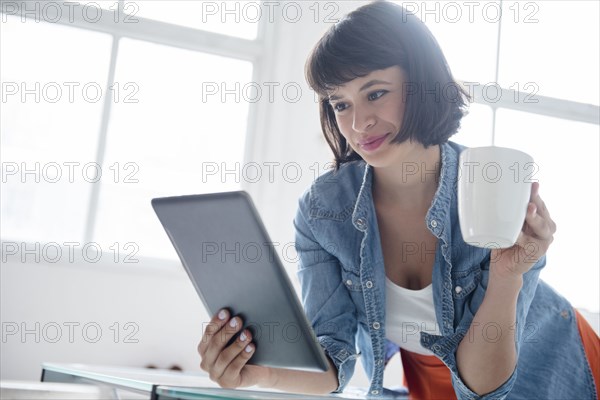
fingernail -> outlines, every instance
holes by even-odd
[[[240,335],[240,339],[242,342],[246,341],[247,337],[245,333],[246,332],[242,332]]]
[[[225,310],[221,310],[218,314],[218,318],[221,320],[224,320],[226,318],[227,314]]]
[[[252,349],[253,351],[252,346],[248,345],[245,348],[245,352],[248,353],[252,351]]]
[[[235,319],[232,319],[229,323],[230,327],[235,328],[237,327],[237,319],[233,318]]]

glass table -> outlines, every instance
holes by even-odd
[[[234,399],[260,399],[264,400],[275,399],[305,400],[310,399],[361,399],[366,397],[366,389],[349,387],[341,394],[314,396],[287,393],[273,390],[249,388],[239,389],[223,389],[214,382],[210,380],[207,374],[200,372],[196,373],[126,367],[103,366],[79,364],[42,363],[42,382],[52,382],[86,384],[91,384],[100,387],[104,394],[103,399],[120,399],[126,396],[121,393],[135,393],[139,399],[162,400]],[[385,389],[384,395],[388,398],[399,399],[407,399],[407,392],[398,392]]]
[[[158,386],[155,391],[156,395],[155,400],[189,400],[230,399],[234,400],[243,399],[269,400],[273,399],[288,400],[327,399],[362,399],[366,398],[366,389],[348,387],[342,394],[321,395],[323,396],[314,395],[296,394],[272,391],[265,391],[243,390],[237,389],[233,390],[220,388],[192,388],[180,387]],[[384,398],[389,399],[408,399],[407,392],[398,392],[385,389],[384,394]]]
[[[120,391],[142,395],[135,398],[156,399],[156,388],[161,385],[166,386],[207,387],[217,387],[203,372],[194,373],[155,369],[77,364],[43,363],[41,381],[45,382],[78,383],[91,384],[102,388],[104,393],[108,398],[117,399],[122,397]]]

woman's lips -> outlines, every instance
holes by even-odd
[[[359,141],[359,146],[363,149],[367,151],[373,151],[380,147],[380,146],[385,140],[389,134],[389,133],[383,135],[369,138]]]

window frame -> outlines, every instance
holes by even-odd
[[[274,39],[273,31],[277,29],[277,21],[266,23],[262,20],[258,22],[256,39],[250,40],[202,30],[127,14],[124,12],[125,0],[115,0],[112,4],[118,4],[117,10],[103,8],[99,20],[94,22],[86,20],[81,12],[71,12],[65,2],[57,2],[52,5],[61,8],[60,18],[51,21],[43,20],[47,16],[33,11],[41,4],[40,0],[26,0],[15,2],[2,2],[0,12],[41,23],[49,23],[109,34],[112,38],[112,44],[107,82],[106,94],[115,82],[115,75],[120,39],[125,38],[134,39],[167,46],[251,62],[253,66],[252,82],[262,82],[269,74],[269,50]],[[246,130],[246,141],[243,162],[256,154],[258,147],[256,133],[267,114],[264,106],[257,103],[250,103]],[[102,108],[101,122],[98,134],[95,161],[98,165],[103,165],[106,151],[106,144],[112,105],[111,96],[105,96]],[[101,188],[101,181],[92,184],[83,239],[86,244],[93,240]],[[9,8],[16,5],[16,10]],[[125,22],[126,17],[132,22]],[[80,8],[86,6],[79,3]]]

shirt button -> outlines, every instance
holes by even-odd
[[[366,285],[366,287],[370,289],[371,287],[372,289],[373,285],[372,281],[367,281],[365,285]]]
[[[374,322],[372,325],[375,330],[381,329],[380,328],[380,323],[378,322]]]
[[[346,285],[351,286],[353,282],[351,282],[353,281],[349,279],[347,280],[346,281]]]
[[[366,222],[364,218],[358,218],[356,221],[356,223],[359,228],[363,228],[366,224]]]
[[[458,294],[462,292],[463,288],[462,290],[462,287],[458,286],[455,287],[455,292]]]
[[[371,393],[372,394],[376,395],[379,394],[379,390],[372,390]]]
[[[378,359],[377,361],[377,365],[379,365],[383,364],[383,360],[382,359]]]
[[[436,220],[432,220],[430,224],[432,228],[436,228],[437,226],[437,222]]]

